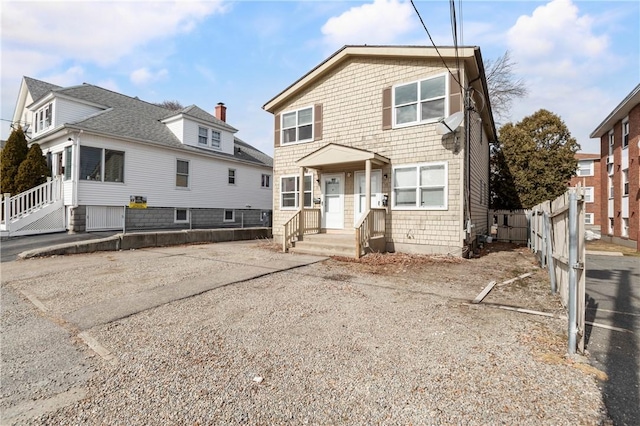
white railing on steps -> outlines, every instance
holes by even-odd
[[[13,196],[7,193],[2,195],[1,222],[4,225],[23,217],[49,204],[55,203],[61,199],[63,193],[62,186],[62,176],[53,179],[49,178],[48,181],[38,186]]]

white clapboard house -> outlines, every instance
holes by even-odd
[[[13,120],[14,126],[22,125],[30,144],[38,142],[47,158],[53,175],[50,182],[21,194],[3,195],[2,218],[2,235],[20,235],[59,231],[136,230],[147,229],[239,227],[267,225],[272,205],[272,158],[234,136],[237,130],[226,122],[226,107],[219,102],[213,115],[196,106],[173,110],[89,84],[61,87],[31,78],[23,77]]]

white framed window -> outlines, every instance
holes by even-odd
[[[609,189],[608,194],[609,199],[615,198],[614,197],[614,191],[613,176],[609,176],[608,179],[608,185]]]
[[[188,209],[182,209],[176,208],[174,214],[174,223],[187,223],[189,222],[190,212]]]
[[[281,115],[281,144],[287,144],[301,142],[313,141],[313,128],[314,116],[313,107],[306,107],[304,108],[293,111],[286,112]]]
[[[629,237],[629,219],[627,218],[622,218],[622,223],[621,236],[624,237]]]
[[[264,188],[270,188],[271,184],[271,175],[267,174],[262,174],[261,177],[261,187]]]
[[[290,176],[281,176],[280,195],[280,206],[282,210],[293,210],[298,208],[299,204],[299,176],[294,175]],[[311,208],[312,206],[312,196],[313,194],[312,175],[307,173],[304,177],[304,207]]]
[[[226,222],[235,222],[235,211],[230,209],[225,209],[224,212],[223,217],[223,221]]]
[[[613,155],[614,149],[614,145],[615,141],[614,132],[612,129],[608,134],[609,138],[608,154],[609,156]]]
[[[72,156],[73,148],[72,146],[68,146],[64,148],[64,180],[71,180],[72,176]]]
[[[608,234],[613,235],[614,229],[614,218],[612,217],[610,217],[608,223]]]
[[[393,170],[393,177],[392,208],[400,210],[404,209],[407,210],[421,209],[430,210],[447,210],[448,171],[447,162],[435,162],[433,163],[425,163],[395,167]]]
[[[622,196],[629,196],[629,180],[628,169],[626,169],[622,171]]]
[[[199,127],[198,130],[198,143],[201,145],[208,145],[208,139],[209,129],[204,127]]]
[[[626,149],[628,147],[629,141],[629,123],[628,118],[627,120],[622,122],[622,149]]]
[[[399,126],[415,124],[423,122],[434,122],[446,116],[445,115],[447,86],[446,74],[442,74],[427,79],[394,86],[393,89],[393,122],[395,127]]]
[[[611,163],[607,164],[607,174],[608,176],[612,176],[613,174],[613,165],[614,164]]]
[[[594,223],[594,213],[585,213],[585,225],[593,225]]]
[[[41,132],[51,127],[53,123],[53,102],[51,102],[37,110],[34,116],[34,121],[35,133]]]
[[[211,145],[213,148],[217,148],[219,149],[221,145],[221,136],[220,132],[213,130],[211,130]]]
[[[114,150],[85,146],[80,146],[80,180],[123,183],[124,181],[124,152]],[[70,152],[66,157],[70,159]]]
[[[183,188],[189,188],[189,161],[185,160],[177,159],[176,164],[176,187]]]
[[[594,201],[594,187],[584,187],[584,201],[587,203],[593,203]]]
[[[237,184],[236,183],[236,171],[237,170],[229,168],[231,169],[228,169],[228,184],[233,185]]]
[[[577,176],[593,176],[594,174],[594,161],[592,160],[580,160],[579,162],[578,160],[578,165]]]

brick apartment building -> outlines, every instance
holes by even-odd
[[[602,207],[601,180],[602,182],[600,153],[578,153],[575,155],[578,162],[578,168],[575,176],[571,178],[569,186],[574,187],[579,184],[584,189],[585,205],[585,228],[591,230],[600,231],[602,223]]]
[[[640,83],[629,94],[590,135],[593,138],[600,138],[601,142],[601,192],[601,212],[602,222],[601,231],[604,240],[609,240],[615,243],[635,248],[640,251],[640,170],[639,166],[640,134]]]

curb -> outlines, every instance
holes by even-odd
[[[592,255],[609,256],[621,256],[619,257],[625,256],[620,252],[612,252],[598,251],[586,250],[585,253],[588,254]]]

